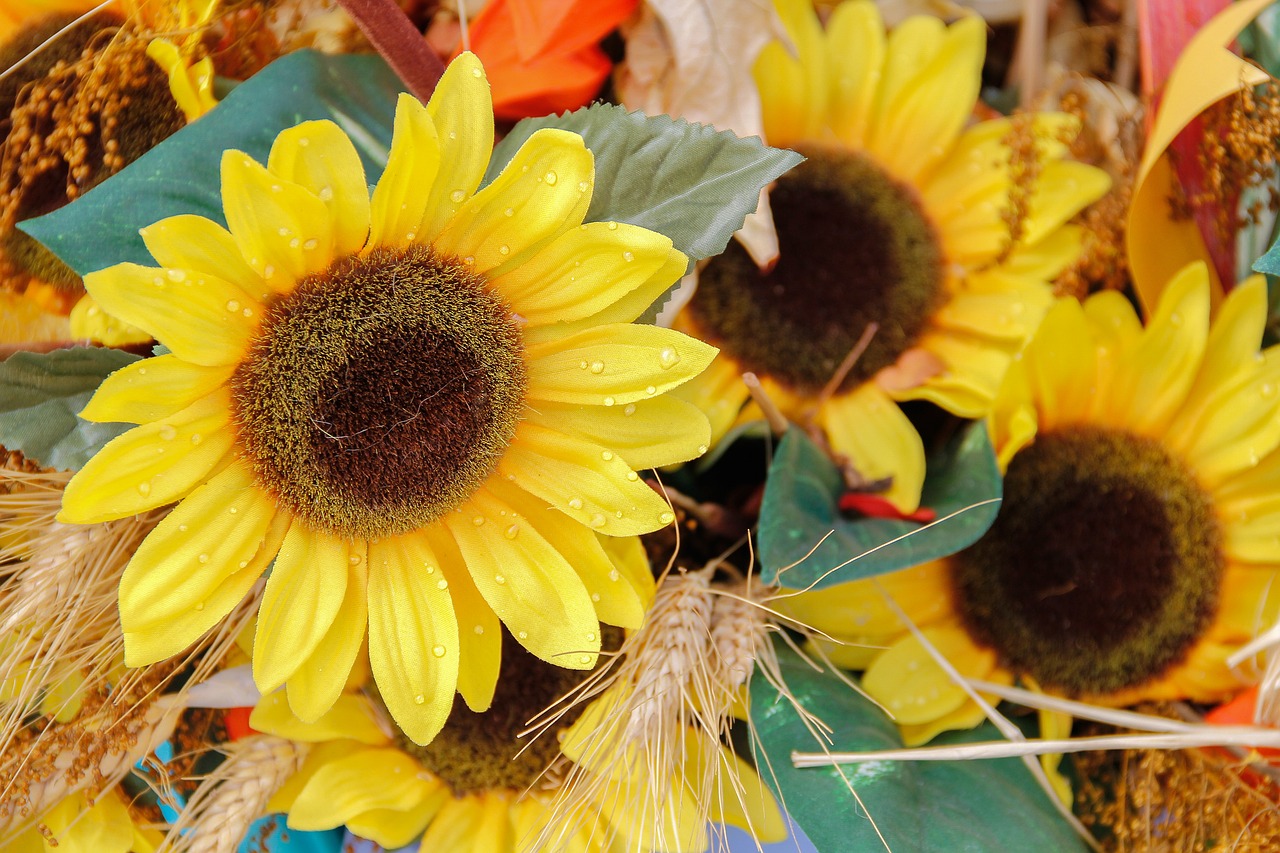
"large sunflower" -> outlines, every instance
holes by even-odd
[[[474,55],[452,62],[427,107],[402,95],[387,166],[371,197],[354,146],[333,122],[308,122],[279,134],[265,168],[239,151],[222,158],[222,192],[229,230],[197,216],[175,216],[142,230],[160,269],[124,264],[87,276],[85,285],[105,310],[152,333],[172,351],[109,376],[82,415],[90,420],[141,423],[103,448],[67,486],[61,519],[87,524],[181,501],[140,547],[121,578],[120,605],[127,661],[135,666],[177,654],[242,600],[270,564],[254,647],[254,675],[264,694],[287,682],[290,706],[304,719],[317,720],[336,700],[366,634],[377,688],[396,719],[416,742],[427,743],[445,722],[456,685],[473,708],[488,707],[499,669],[500,619],[532,654],[565,667],[591,668],[600,646],[599,622],[638,627],[653,579],[615,567],[595,537],[639,535],[673,521],[669,507],[635,471],[695,457],[709,440],[705,417],[664,393],[706,368],[715,349],[674,331],[629,323],[683,272],[687,260],[665,236],[611,221],[581,224],[591,198],[594,160],[579,136],[555,129],[534,133],[494,182],[478,190],[491,150],[493,127],[487,81]]]
[[[1280,393],[1280,347],[1258,352],[1267,313],[1266,285],[1257,280],[1233,290],[1210,329],[1208,271],[1197,263],[1172,280],[1145,331],[1130,304],[1116,292],[1056,303],[1002,388],[990,426],[1006,476],[1004,502],[995,525],[976,545],[952,557],[875,579],[800,595],[783,604],[789,613],[851,645],[832,649],[842,664],[866,670],[863,686],[898,718],[909,742],[923,742],[941,730],[974,725],[982,713],[944,673],[884,601],[890,595],[946,658],[967,677],[1006,682],[1016,675],[1051,691],[1115,706],[1145,699],[1220,700],[1245,686],[1257,673],[1230,669],[1226,658],[1280,616],[1280,538]]]
[[[387,723],[377,698],[354,689],[344,693],[330,710],[312,723],[299,722],[278,693],[261,699],[249,721],[256,730],[312,745],[300,770],[270,799],[268,810],[285,813],[291,829],[318,830],[342,826],[391,850],[421,837],[420,850],[526,853],[549,849],[585,853],[672,851],[698,853],[708,847],[707,821],[733,823],[769,841],[785,837],[785,825],[769,791],[755,771],[713,738],[689,736],[683,774],[657,786],[649,780],[643,751],[630,756],[627,772],[618,772],[619,756],[600,769],[600,784],[586,784],[595,769],[572,765],[600,746],[587,732],[599,728],[598,715],[607,712],[608,695],[586,707],[575,724],[570,713],[535,739],[518,739],[528,720],[557,702],[581,680],[581,674],[554,669],[513,648],[505,663],[492,709],[477,715],[458,705],[440,735],[426,748],[413,744]],[[722,786],[699,804],[695,779],[709,763],[724,773],[716,776]],[[659,789],[665,801],[658,810],[646,806],[646,794]],[[581,786],[577,794],[564,790],[567,785]],[[738,784],[731,788],[727,777],[731,772]]]
[[[837,5],[823,29],[808,0],[776,0],[798,55],[775,43],[762,52],[755,69],[769,144],[793,147],[809,159],[780,179],[770,194],[781,254],[776,266],[762,273],[737,243],[701,271],[696,295],[676,322],[724,350],[713,369],[682,392],[708,411],[716,439],[735,421],[748,393],[737,375],[753,370],[789,416],[814,419],[866,482],[891,479],[885,496],[906,512],[917,508],[925,467],[923,444],[897,402],[923,398],[966,418],[986,415],[1011,356],[1023,346],[1052,300],[1048,282],[1079,254],[1081,229],[1064,223],[1105,191],[1109,181],[1101,170],[1062,159],[1077,123],[1065,114],[1043,114],[967,125],[976,103],[985,48],[985,24],[973,16],[948,27],[932,17],[911,17],[887,36],[875,4],[858,0]],[[869,345],[841,380],[840,369],[871,323],[879,325]]]

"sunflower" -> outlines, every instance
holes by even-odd
[[[568,812],[554,807],[568,784],[581,784],[585,769],[572,763],[593,748],[569,713],[556,728],[533,739],[517,739],[527,722],[574,688],[582,674],[550,667],[514,646],[508,649],[492,709],[477,715],[458,704],[438,737],[426,747],[416,745],[387,723],[378,695],[354,688],[343,694],[329,711],[310,724],[296,719],[279,693],[264,697],[254,709],[249,722],[258,731],[312,745],[299,771],[276,792],[266,808],[287,814],[291,830],[320,830],[342,826],[391,850],[420,837],[422,850],[481,850],[498,853],[552,849],[598,853],[677,850],[698,853],[709,845],[705,821],[726,822],[779,837],[786,835],[780,814],[758,774],[717,741],[690,736],[686,768],[690,779],[711,761],[738,772],[740,799],[725,790],[705,804],[694,802],[694,783],[680,776],[662,787],[667,802],[659,813],[632,808],[637,788],[651,789],[644,777],[644,759],[634,762],[634,779],[606,769],[603,784],[586,785]],[[606,712],[607,696],[584,708],[578,724]]]
[[[131,813],[128,797],[117,787],[91,797],[87,792],[78,792],[65,797],[49,811],[40,816],[38,825],[31,826],[5,841],[5,849],[11,853],[149,853],[158,849],[162,836],[156,830],[139,825]]]
[[[106,311],[152,333],[173,352],[133,364],[108,378],[81,415],[87,419],[142,424],[106,445],[69,483],[60,518],[84,524],[180,502],[135,553],[120,582],[126,661],[136,666],[177,654],[225,615],[273,564],[258,614],[253,674],[265,694],[287,682],[290,706],[304,719],[316,720],[335,702],[366,634],[377,687],[395,718],[417,743],[429,742],[447,718],[456,685],[473,708],[487,708],[499,670],[501,621],[532,654],[567,668],[591,668],[600,646],[599,622],[638,627],[654,582],[648,574],[619,571],[595,537],[647,533],[673,521],[671,509],[635,471],[688,459],[705,449],[709,427],[695,407],[663,395],[707,367],[716,350],[675,331],[630,323],[685,270],[686,259],[664,235],[615,222],[582,223],[592,192],[593,161],[580,136],[551,128],[532,135],[493,182],[479,190],[493,141],[488,86],[478,59],[466,54],[452,63],[427,107],[401,96],[388,164],[371,197],[355,147],[333,122],[308,122],[279,134],[265,168],[238,150],[222,155],[222,193],[229,230],[197,216],[174,216],[142,230],[160,269],[124,264],[87,276],[85,285]]]
[[[1197,262],[1174,277],[1145,330],[1131,305],[1116,291],[1054,304],[1033,342],[1009,372],[989,424],[1005,474],[1004,501],[995,525],[975,545],[952,557],[877,578],[801,595],[784,604],[787,612],[852,645],[832,649],[840,663],[865,671],[863,687],[895,715],[910,743],[924,742],[941,730],[972,726],[983,714],[947,676],[885,602],[890,596],[948,661],[966,677],[1009,683],[1015,676],[1042,689],[1106,705],[1181,698],[1213,703],[1231,695],[1257,676],[1230,668],[1227,658],[1280,615],[1280,538],[1280,451],[1280,347],[1258,351],[1267,315],[1266,284],[1253,280],[1230,293],[1210,327],[1208,268]]]
[[[752,370],[786,414],[821,425],[833,446],[867,482],[887,481],[885,497],[905,512],[917,509],[925,467],[923,443],[897,403],[925,399],[966,418],[986,415],[1010,360],[1034,330],[1053,298],[1048,284],[1080,251],[1081,229],[1064,223],[1107,190],[1109,178],[1099,169],[1062,159],[1077,122],[1067,115],[1045,114],[967,124],[978,96],[986,33],[980,17],[966,17],[949,27],[931,17],[911,17],[886,36],[877,7],[866,0],[840,3],[823,29],[808,0],[776,0],[798,55],[774,42],[762,52],[755,69],[769,144],[796,148],[808,160],[781,178],[769,195],[782,255],[774,268],[762,272],[737,243],[701,270],[696,294],[675,323],[723,349],[715,366],[681,393],[709,412],[716,440],[731,427],[748,395],[738,375]],[[860,338],[877,325],[860,355]]]

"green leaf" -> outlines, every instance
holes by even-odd
[[[305,49],[283,56],[231,91],[220,105],[196,122],[179,131],[82,198],[47,215],[21,224],[20,228],[37,239],[81,275],[122,262],[154,264],[137,230],[168,216],[192,212],[225,224],[220,193],[220,162],[224,149],[237,148],[264,163],[277,133],[304,121],[327,118],[336,121],[355,142],[371,182],[382,171],[389,147],[396,96],[403,86],[380,58],[367,55],[329,56]]]
[[[80,419],[77,415],[106,376],[139,358],[135,355],[108,348],[74,348],[42,353],[17,352],[0,364],[0,444],[10,450],[17,450],[43,466],[64,470],[77,470],[111,439],[131,428],[132,424],[95,424]]]
[[[751,680],[750,717],[764,755],[756,755],[761,774],[820,853],[929,853],[1005,853],[1010,850],[1061,853],[1086,849],[1018,758],[945,762],[878,761],[835,768],[794,768],[790,753],[823,751],[790,703],[761,676]],[[816,672],[789,649],[777,649],[784,683],[804,708],[832,728],[830,751],[864,751],[903,748],[897,728],[884,713],[829,673]],[[1002,739],[992,724],[971,731],[941,735],[932,742],[937,745]],[[848,790],[851,784],[866,811]]]
[[[1002,496],[1002,484],[995,456],[984,425],[975,421],[928,461],[921,505],[934,510],[939,521],[927,526],[910,521],[843,516],[836,505],[844,489],[840,472],[824,452],[799,429],[790,429],[781,441],[769,471],[760,517],[758,537],[763,581],[792,588],[823,587],[893,571],[952,554],[973,543],[993,524],[999,503],[973,506]],[[810,554],[811,549],[830,533],[825,542]]]
[[[612,220],[641,226],[667,236],[692,262],[722,253],[732,234],[742,226],[745,217],[757,208],[759,190],[805,159],[794,151],[767,147],[756,137],[740,138],[733,133],[667,116],[647,116],[616,105],[596,104],[570,113],[522,120],[496,148],[484,183],[492,181],[534,131],[545,128],[557,128],[579,133],[595,156],[596,181],[586,221]],[[666,301],[666,294],[656,304]]]

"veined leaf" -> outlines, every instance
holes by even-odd
[[[976,421],[928,461],[921,505],[934,510],[939,520],[928,526],[908,521],[843,516],[836,505],[844,489],[841,475],[830,459],[800,429],[789,430],[779,445],[769,471],[759,522],[759,553],[764,581],[792,588],[823,587],[893,571],[952,554],[975,542],[994,522],[999,503],[977,504],[1002,497],[1002,481],[985,425]],[[814,550],[825,535],[827,540]]]
[[[761,774],[820,853],[881,853],[886,849],[905,852],[992,853],[996,851],[1083,851],[1085,847],[1018,759],[935,762],[877,761],[834,768],[794,768],[791,752],[822,752],[822,748],[795,710],[766,679],[757,677],[751,681],[751,717],[764,755],[756,758]],[[792,651],[777,648],[783,680],[800,705],[832,728],[829,750],[850,752],[901,748],[903,744],[892,721],[882,711],[829,673],[815,672]],[[937,745],[1001,739],[994,726],[986,724],[974,731],[944,734],[931,742]]]
[[[10,450],[17,450],[43,466],[63,470],[77,470],[106,443],[134,425],[130,424],[97,424],[79,419],[77,415],[106,376],[139,358],[119,350],[103,348],[74,348],[42,353],[18,352],[0,364],[0,444]]]

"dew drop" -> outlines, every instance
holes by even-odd
[[[589,367],[591,373],[598,375],[604,371],[606,365],[601,361],[592,361]]]
[[[475,256],[467,256],[463,258],[464,265],[471,266],[475,264]]]
[[[359,555],[354,554],[349,556],[348,560],[350,565],[354,566],[359,565],[362,559]]]
[[[478,527],[482,526],[485,522],[485,517],[478,515],[473,517],[472,521],[474,525]]]
[[[586,636],[587,642],[594,642],[596,639],[596,634],[593,632],[589,632]]]
[[[483,78],[483,73],[480,68],[473,68],[472,73],[473,77],[478,78]]]
[[[698,451],[699,455],[705,454],[708,449],[707,445],[703,444],[704,445],[699,445]]]
[[[165,424],[160,427],[158,433],[161,439],[168,440],[173,440],[176,436],[177,432],[176,428],[169,424]]]
[[[628,471],[625,478],[629,481],[634,482],[638,480],[638,474],[634,471]]]
[[[310,142],[309,138],[302,137],[297,140],[300,147],[304,147],[309,146]]]
[[[474,626],[473,630],[476,635],[484,635],[484,627],[478,624]]]
[[[241,306],[239,302],[235,300],[229,300],[226,304],[226,310],[230,312],[235,312],[239,311]]]
[[[253,312],[250,308],[244,308],[242,311],[242,315],[247,318],[252,316]]]
[[[278,231],[279,236],[284,237],[290,235],[290,230],[284,227],[280,227]]]
[[[263,267],[263,277],[268,279],[274,276],[275,272],[275,269],[273,265],[268,264]]]
[[[646,387],[646,394],[651,395],[651,396],[656,394],[657,390],[656,386],[650,385]]]
[[[195,606],[195,611],[202,611],[205,606],[204,602],[197,602]]]
[[[617,582],[620,578],[619,572],[615,569],[611,569],[609,573],[609,577],[610,581]]]
[[[659,518],[660,522],[664,524],[668,524],[672,522],[675,518],[674,514],[668,511],[663,511],[665,512],[660,513]]]
[[[619,510],[615,512],[615,517],[620,520],[624,518],[624,514],[623,511]]]
[[[198,555],[198,562],[202,564],[207,564],[210,558],[208,554],[203,553]]]
[[[499,246],[499,253],[504,256],[508,255],[510,252],[510,247],[505,244]]]
[[[432,652],[434,656],[438,658],[443,657],[446,653],[446,648],[442,645],[437,644],[433,647]]]
[[[333,189],[329,186],[323,186],[318,193],[318,197],[323,201],[327,202],[332,200],[334,196]]]
[[[590,523],[593,528],[602,528],[607,522],[606,517],[601,513],[595,513],[592,517]]]
[[[451,202],[460,203],[464,201],[466,197],[465,191],[461,189],[456,189],[450,195]]]
[[[169,279],[174,282],[183,282],[187,277],[184,271],[176,269],[170,269],[166,271]]]
[[[234,515],[238,513],[238,508],[233,506],[228,509],[229,514]]]
[[[145,368],[141,368],[137,371],[139,375],[146,375],[147,373],[147,369]]]
[[[166,283],[163,278],[159,276],[155,276],[152,280],[153,285],[159,288],[162,288],[166,286]]]
[[[610,396],[605,396],[602,401],[604,406],[609,407],[613,406],[616,402],[614,398]]]
[[[589,182],[585,181],[581,181],[578,185],[579,192],[585,192],[589,190],[590,186]]]
[[[1274,385],[1265,382],[1260,389],[1260,393],[1264,398],[1268,398],[1274,396],[1276,390]]]
[[[437,588],[441,590],[447,589],[448,585],[447,580],[442,579],[437,582]]]
[[[419,694],[414,697],[414,702],[419,705],[425,704],[425,697],[421,694]]]
[[[633,253],[629,251],[625,251],[623,254],[623,260],[627,262],[631,262],[635,259]]]
[[[516,538],[520,531],[519,525],[515,524],[511,524],[504,532],[504,536],[509,540],[512,540]]]
[[[674,348],[668,347],[662,350],[659,354],[659,362],[662,369],[669,369],[675,366],[680,360],[680,355]]]
[[[604,461],[608,462],[613,460],[614,454],[610,451],[606,450],[601,452],[601,457]]]
[[[312,238],[307,240],[303,244],[303,248],[308,251],[311,251],[316,249],[318,245],[317,239]]]
[[[635,414],[636,408],[635,404],[629,404],[623,409],[624,416],[631,416]]]
[[[514,216],[515,212],[513,208],[508,207],[504,211],[504,215],[509,218]]]
[[[428,576],[435,573],[436,569],[434,566],[427,564],[425,567],[425,572]]]
[[[190,437],[190,442],[194,445],[199,445],[203,440],[203,436],[198,433],[193,433]]]
[[[179,532],[185,532],[189,529],[187,525],[185,524],[180,524],[178,527]]]
[[[456,131],[450,131],[448,135],[449,139],[451,140],[455,140],[457,139],[457,135]]]
[[[544,179],[547,184],[553,186],[557,183],[558,179],[557,173],[553,171],[549,171],[544,174]]]
[[[523,640],[527,639],[528,635],[526,631],[520,631],[518,634],[518,639]]]
[[[601,597],[599,593],[592,593],[591,598],[594,603],[597,603],[601,601]]]
[[[295,237],[290,240],[289,245],[290,248],[295,249],[299,248],[301,246],[301,242],[300,238]]]
[[[494,576],[494,580],[496,584],[500,585],[504,585],[506,582],[505,576],[499,574]]]
[[[589,655],[584,654],[580,656],[580,662],[583,664],[590,664],[593,658]]]
[[[584,370],[588,369],[589,364],[586,360],[582,360],[580,363],[580,368]]]
[[[617,230],[618,224],[615,222],[609,222],[607,225],[608,230]]]
[[[138,484],[137,489],[140,494],[145,496],[149,495],[151,488],[150,484],[146,482]]]
[[[242,569],[246,568],[249,564],[247,560],[239,561],[238,566],[241,570]]]
[[[1169,323],[1175,327],[1180,327],[1183,323],[1183,318],[1181,314],[1174,312],[1169,315]]]
[[[569,507],[575,510],[580,510],[583,506],[583,501],[579,498],[576,497],[569,500],[568,503]]]

